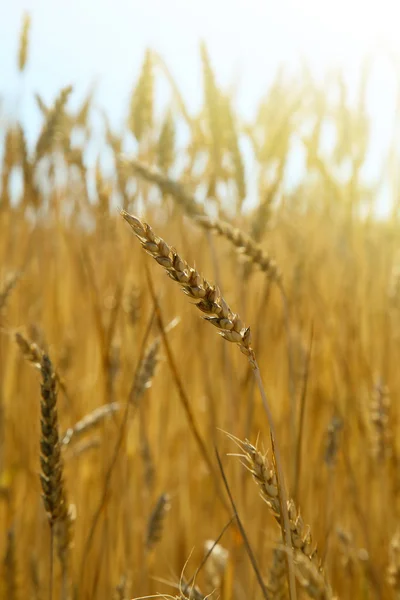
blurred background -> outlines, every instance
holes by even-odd
[[[201,39],[206,43],[221,85],[234,94],[236,107],[244,119],[254,114],[259,98],[271,87],[279,69],[301,76],[305,67],[320,84],[336,69],[341,71],[351,103],[355,108],[364,62],[369,61],[365,108],[371,118],[370,131],[371,140],[363,171],[369,181],[376,180],[381,174],[388,147],[393,140],[398,99],[398,78],[400,46],[397,28],[398,8],[395,0],[339,1],[334,3],[314,0],[284,0],[278,3],[250,0],[187,2],[183,0],[117,1],[73,0],[69,2],[38,0],[27,1],[17,0],[9,4],[2,2],[0,28],[3,114],[23,120],[27,127],[27,135],[32,141],[40,130],[41,117],[32,94],[39,90],[43,99],[50,104],[59,89],[70,84],[75,87],[70,106],[77,106],[91,86],[95,86],[96,107],[106,111],[112,125],[122,127],[133,84],[139,73],[144,49],[150,47],[161,54],[191,110],[198,110],[201,102],[201,88],[199,45]],[[19,29],[24,11],[34,15],[31,37],[30,57],[22,82],[15,67]],[[289,186],[296,185],[304,173],[305,152],[301,144],[293,143],[286,179]],[[393,191],[387,184],[380,186],[377,214],[387,214],[390,209]],[[165,106],[169,101],[169,87],[160,80],[157,98],[158,105]],[[101,135],[94,115],[93,144],[101,147]],[[332,137],[327,130],[323,136],[323,143],[331,144]],[[254,190],[250,184],[250,204],[255,202]]]
[[[288,599],[286,561],[275,504],[243,465],[243,439],[259,445],[253,456],[276,493],[268,424],[250,364],[234,345],[221,339],[158,264],[146,255],[117,208],[141,216],[200,273],[193,281],[212,291],[214,316],[229,302],[227,327],[243,322],[251,328],[252,342],[275,423],[290,507],[298,598],[396,600],[400,593],[400,133],[400,61],[399,10],[395,2],[384,0],[288,1],[220,0],[0,1],[0,600],[123,600],[156,594],[188,600]],[[257,577],[224,487],[214,448],[216,447],[258,566]],[[164,268],[174,254],[156,237],[149,249],[162,252]],[[200,589],[188,593],[194,578]]]

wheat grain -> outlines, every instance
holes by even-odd
[[[207,316],[203,317],[218,329],[221,336],[229,342],[236,343],[242,352],[248,357],[251,364],[255,367],[255,358],[251,343],[250,328],[246,327],[240,317],[232,311],[222,296],[218,287],[213,285],[204,278],[200,274],[195,268],[191,267],[179,256],[177,252],[162,239],[155,235],[151,227],[125,211],[121,211],[122,216],[129,224],[145,250],[166,270],[170,278],[180,284],[185,294],[194,301],[197,308]]]

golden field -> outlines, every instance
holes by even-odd
[[[232,95],[220,87],[205,45],[200,51],[204,94],[200,112],[191,114],[160,55],[148,49],[127,110],[124,131],[113,131],[106,116],[102,117],[104,141],[112,168],[87,163],[94,101],[90,93],[78,110],[68,108],[75,90],[65,87],[49,106],[37,95],[43,126],[33,146],[27,142],[24,126],[15,119],[4,119],[0,211],[0,599],[127,599],[159,594],[163,597],[241,599],[274,598],[395,598],[400,596],[400,235],[398,192],[386,170],[384,174],[393,197],[393,211],[384,220],[375,218],[379,187],[365,183],[362,170],[369,150],[371,124],[364,104],[370,65],[365,64],[356,106],[351,105],[340,73],[333,73],[322,87],[305,71],[295,79],[280,73],[250,123],[240,118]],[[306,156],[303,181],[289,192],[285,176],[294,139]],[[18,65],[22,79],[29,54],[29,19],[22,28]],[[166,79],[172,94],[166,111],[156,110],[156,83]],[[326,122],[336,131],[331,153],[321,149]],[[132,219],[139,242],[118,208],[147,222],[156,233]],[[273,416],[274,449],[261,391]],[[396,145],[388,150],[387,164],[396,164]],[[204,561],[210,539],[219,543]],[[23,183],[18,194],[12,181],[17,177]],[[125,154],[127,139],[137,152]],[[173,280],[183,283],[188,299]]]

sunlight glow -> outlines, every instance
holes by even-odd
[[[377,45],[383,45],[394,50],[400,51],[400,38],[398,28],[398,22],[400,14],[400,3],[395,0],[338,0],[334,2],[317,0],[303,0],[298,6],[301,13],[310,19],[310,27],[316,27],[318,23],[331,32],[351,36],[354,40],[363,42],[370,50]]]

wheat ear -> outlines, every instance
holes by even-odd
[[[6,279],[3,286],[0,290],[0,313],[4,307],[5,308],[7,301],[14,288],[17,284],[21,276],[21,272],[16,272],[10,274]]]
[[[137,175],[149,182],[156,184],[163,194],[170,194],[174,197],[176,201],[190,217],[195,217],[204,215],[204,210],[202,205],[198,204],[194,198],[186,192],[183,185],[176,181],[171,179],[158,171],[149,167],[138,160],[132,159],[127,159],[122,156],[121,161]]]
[[[290,526],[291,546],[295,553],[295,563],[302,566],[302,575],[301,582],[311,597],[316,598],[331,598],[331,590],[326,580],[316,547],[313,543],[310,527],[306,526],[293,500],[289,500],[287,504]],[[229,436],[243,451],[246,464],[259,488],[263,499],[272,513],[279,525],[282,526],[281,504],[279,500],[277,477],[275,467],[266,454],[263,454],[247,440],[243,441],[238,440],[232,436]],[[306,578],[304,573],[307,569],[309,586],[306,586]],[[303,558],[308,559],[306,563]]]
[[[69,561],[69,549],[71,538],[71,522],[69,514],[63,472],[63,464],[61,454],[61,445],[59,440],[57,406],[57,389],[56,376],[50,358],[44,353],[41,359],[42,384],[41,389],[41,454],[40,458],[41,466],[40,478],[43,492],[42,496],[52,533],[55,537],[59,559],[62,567],[63,587],[63,598],[67,597]]]
[[[251,339],[250,328],[245,326],[239,315],[235,314],[222,296],[219,288],[209,282],[194,268],[189,266],[187,262],[179,256],[176,250],[168,245],[163,239],[155,235],[151,227],[126,211],[121,211],[122,215],[129,224],[145,250],[149,254],[166,270],[169,277],[181,285],[184,293],[194,301],[197,308],[205,314],[204,318],[218,329],[221,336],[226,340],[237,344],[242,352],[248,357],[251,364],[255,366],[255,359],[254,352],[251,346]]]
[[[271,280],[281,281],[281,274],[275,260],[268,255],[252,238],[230,224],[226,222],[216,219],[212,219],[208,217],[199,217],[195,220],[203,229],[210,231],[228,239],[236,248],[254,264],[258,266]]]
[[[167,513],[170,508],[170,499],[169,494],[163,492],[158,499],[151,513],[148,521],[146,537],[146,548],[148,551],[152,550],[161,539],[163,531],[165,518]]]
[[[281,507],[283,541],[287,547],[291,547],[289,524],[289,518],[286,499],[282,462],[276,440],[275,430],[272,415],[262,382],[254,351],[251,345],[251,337],[250,328],[245,326],[240,316],[232,311],[216,285],[210,283],[194,268],[181,258],[175,249],[171,247],[161,238],[157,236],[149,225],[138,218],[122,210],[121,214],[131,227],[146,252],[155,259],[158,264],[164,268],[171,279],[180,284],[185,294],[194,301],[196,307],[205,315],[204,319],[214,325],[225,340],[237,344],[242,353],[246,355],[252,367],[269,423],[272,447],[275,459],[278,488],[278,496]],[[287,558],[290,596],[291,600],[295,600],[296,592],[292,557],[288,553]]]
[[[118,402],[113,402],[97,408],[78,421],[63,434],[61,438],[61,444],[64,446],[68,446],[73,440],[74,442],[82,436],[90,432],[103,422],[107,417],[111,416],[120,410],[121,406]]]

